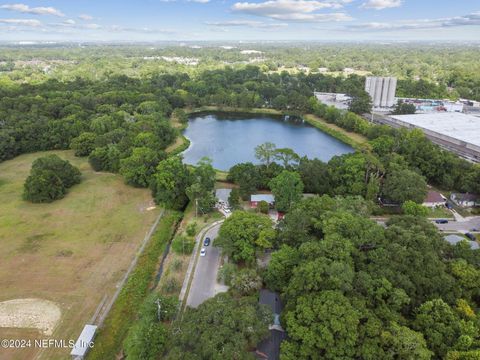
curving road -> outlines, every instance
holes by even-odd
[[[218,293],[228,290],[225,286],[217,283],[217,276],[221,258],[220,249],[214,246],[214,240],[217,236],[221,224],[219,224],[214,226],[206,232],[205,237],[210,237],[211,241],[210,245],[205,247],[206,251],[206,257],[199,257],[200,250],[203,246],[203,239],[200,239],[201,243],[196,254],[193,256],[198,256],[198,260],[196,265],[190,290],[188,296],[186,305],[195,308],[208,299],[213,297]]]

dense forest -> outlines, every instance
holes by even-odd
[[[0,160],[9,159],[19,154],[45,150],[73,148],[77,156],[88,156],[93,169],[100,171],[120,172],[130,185],[148,187],[159,163],[166,158],[165,150],[179,134],[178,127],[173,126],[172,119],[186,120],[183,108],[189,109],[207,105],[241,108],[272,108],[295,114],[313,113],[350,131],[355,131],[368,137],[371,148],[353,155],[332,159],[337,173],[334,177],[339,183],[329,193],[360,195],[373,199],[379,194],[383,179],[405,167],[425,177],[428,182],[444,188],[478,193],[480,170],[475,166],[435,146],[418,131],[395,130],[384,126],[373,125],[354,113],[342,111],[318,103],[312,96],[313,90],[342,91],[355,95],[363,92],[363,77],[352,75],[346,78],[320,74],[265,73],[258,67],[250,65],[240,69],[227,68],[205,71],[194,77],[186,73],[170,74],[154,74],[147,78],[133,78],[121,75],[98,81],[93,81],[79,78],[66,82],[52,79],[36,85],[24,84],[0,88]],[[349,183],[340,183],[342,164],[348,164],[346,172]],[[358,174],[358,180],[349,175],[353,164]]]
[[[22,82],[37,83],[50,79],[66,81],[79,77],[91,80],[104,80],[115,74],[138,78],[148,77],[157,72],[168,73],[186,72],[194,77],[206,70],[222,69],[226,66],[243,67],[247,64],[257,64],[265,73],[279,73],[285,70],[292,73],[302,72],[315,73],[320,70],[336,77],[352,72],[363,76],[369,74],[384,76],[397,76],[399,80],[398,96],[411,96],[441,98],[463,98],[480,100],[480,65],[478,61],[479,47],[460,44],[395,43],[387,44],[352,44],[293,43],[275,44],[257,43],[247,44],[237,43],[229,44],[204,42],[206,43],[170,43],[147,45],[115,45],[107,46],[91,44],[41,45],[21,47],[0,46],[0,84],[9,85]],[[182,60],[193,60],[193,64]]]

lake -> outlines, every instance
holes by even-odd
[[[214,168],[221,170],[229,170],[233,165],[244,162],[259,163],[255,156],[255,147],[266,142],[272,142],[279,148],[292,148],[297,154],[311,158],[317,158],[326,162],[334,156],[354,152],[352,147],[319,130],[300,119],[269,115],[249,114],[213,113],[202,113],[190,118],[184,134],[191,142],[190,146],[183,154],[185,164],[195,164],[204,156],[212,159]]]

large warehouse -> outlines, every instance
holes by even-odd
[[[461,113],[435,113],[404,115],[390,115],[383,121],[395,127],[421,128],[428,138],[433,142],[461,156],[476,162],[480,162],[480,117]]]

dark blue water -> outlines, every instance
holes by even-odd
[[[184,134],[191,142],[190,146],[183,154],[185,164],[196,164],[202,157],[206,156],[212,159],[214,168],[221,170],[227,170],[237,163],[248,162],[259,163],[255,156],[255,147],[266,142],[272,142],[279,148],[291,148],[299,155],[329,161],[333,156],[354,152],[352,148],[329,135],[298,119],[287,119],[280,117],[251,114],[246,115],[238,114],[214,113],[216,114],[200,114],[190,119]]]

